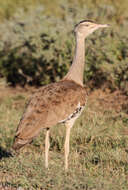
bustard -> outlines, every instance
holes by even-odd
[[[40,88],[31,98],[18,125],[13,146],[15,150],[19,149],[26,144],[31,142],[33,138],[37,136],[42,129],[46,129],[45,146],[45,167],[48,168],[48,153],[50,144],[49,141],[49,136],[50,128],[55,125],[59,123],[64,123],[66,127],[65,150],[65,168],[67,171],[68,167],[69,143],[70,135],[70,131],[76,119],[79,117],[85,106],[87,97],[86,95],[86,91],[83,85],[83,75],[85,59],[85,38],[99,28],[109,27],[107,24],[97,24],[91,21],[87,20],[83,20],[75,26],[74,30],[76,39],[76,46],[75,53],[72,65],[64,78],[58,82],[47,85]]]

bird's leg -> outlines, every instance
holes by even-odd
[[[50,145],[49,140],[49,132],[50,132],[49,128],[45,129],[48,131],[46,131],[45,144],[45,167],[48,168],[48,154]]]
[[[70,135],[70,131],[72,127],[72,124],[68,123],[66,125],[66,132],[65,145],[65,170],[69,169],[68,168],[68,161],[69,149],[69,145]]]

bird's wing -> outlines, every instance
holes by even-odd
[[[51,127],[55,125],[61,121],[65,119],[75,111],[79,103],[82,106],[84,106],[86,101],[86,92],[84,88],[71,81],[59,81],[61,82],[51,84],[41,88],[35,93],[29,102],[21,120],[18,127],[16,135],[17,136],[22,139],[30,139],[36,136],[37,136],[41,129]]]

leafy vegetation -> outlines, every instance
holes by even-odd
[[[87,2],[86,6],[81,0],[78,4],[76,1],[75,5],[70,1],[66,3],[60,0],[60,4],[56,4],[59,10],[57,15],[48,16],[43,5],[43,4],[32,6],[27,10],[21,5],[18,6],[22,7],[15,12],[12,17],[10,16],[9,20],[5,20],[1,25],[0,38],[0,75],[6,77],[7,82],[13,85],[19,84],[23,86],[26,84],[35,85],[41,85],[56,81],[62,78],[66,73],[72,61],[74,49],[74,37],[72,31],[75,23],[79,22],[82,19],[91,19],[103,23],[103,22],[110,23],[111,27],[106,30],[98,31],[89,38],[86,43],[86,63],[84,79],[86,83],[89,82],[91,88],[104,86],[104,85],[113,90],[118,88],[127,94],[128,92],[128,46],[127,29],[127,16],[126,11],[122,12],[122,8],[124,8],[124,3],[120,8],[117,2],[109,1],[109,3],[99,4],[97,0],[93,5]],[[25,7],[28,7],[27,3]]]
[[[0,189],[23,190],[33,190],[37,189],[42,190],[83,190],[111,190],[128,190],[128,128],[128,44],[127,29],[128,23],[127,0],[122,1],[120,0],[85,0],[76,1],[72,0],[67,1],[63,0],[58,1],[44,0],[26,0],[25,2],[17,0],[5,0],[0,2],[0,20],[1,24],[0,37],[0,130]],[[89,19],[97,21],[99,23],[108,23],[112,26],[109,29],[97,31],[86,40],[86,63],[84,81],[89,88],[90,93],[85,111],[75,124],[72,130],[71,135],[69,163],[70,168],[66,174],[64,171],[64,152],[65,128],[61,125],[56,126],[51,129],[49,165],[49,170],[44,169],[44,146],[45,130],[34,140],[32,144],[27,146],[18,155],[11,149],[16,128],[18,124],[29,96],[33,93],[34,88],[26,85],[43,85],[53,81],[57,81],[65,75],[72,61],[75,42],[73,32],[74,25],[82,19]],[[17,87],[12,89],[6,86],[10,84]],[[26,87],[21,89],[18,85]]]

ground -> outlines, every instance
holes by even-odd
[[[65,127],[60,125],[56,126],[51,129],[49,163],[49,170],[46,170],[44,166],[44,138],[45,130],[34,140],[32,144],[27,146],[17,154],[11,149],[16,128],[24,109],[25,104],[35,89],[26,87],[25,89],[19,87],[15,88],[7,87],[5,83],[1,82],[0,85],[0,161],[0,189],[14,190],[17,189],[23,190],[23,189],[64,190],[84,189],[89,190],[118,190],[119,189],[128,190],[128,136],[127,138],[128,130],[128,97],[119,90],[112,92],[108,89],[98,89],[90,92],[88,89],[88,102],[84,112],[77,121],[71,132],[69,164],[69,171],[65,174],[64,167],[64,148],[63,148],[65,136]]]

